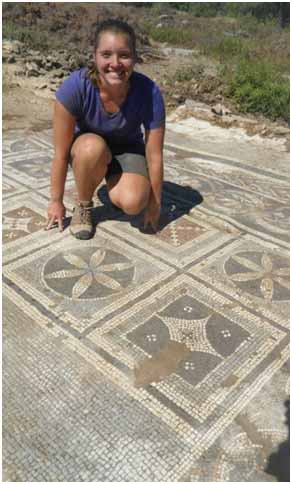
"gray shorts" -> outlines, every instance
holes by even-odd
[[[108,167],[105,177],[107,181],[111,176],[118,174],[125,173],[132,173],[141,175],[145,177],[149,180],[149,175],[147,163],[145,155],[145,149],[144,145],[120,145],[118,146],[107,143],[113,157]],[[79,133],[74,136],[74,139],[71,146],[72,146],[75,140],[81,135],[86,133]],[[70,155],[69,162],[72,166],[72,159]]]
[[[149,179],[149,175],[148,171],[147,162],[145,156],[141,154],[125,152],[125,153],[114,154],[112,159],[108,167],[105,177],[107,181],[111,176],[122,173],[132,173],[141,175]]]

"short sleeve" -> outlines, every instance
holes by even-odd
[[[82,117],[82,105],[81,82],[80,71],[75,71],[63,82],[59,88],[56,93],[56,97],[59,102],[74,116],[78,119]]]
[[[155,129],[160,127],[164,124],[165,120],[165,107],[163,98],[160,90],[158,86],[153,82],[152,88],[150,92],[145,99],[144,110],[142,118],[142,123],[145,129],[148,130]]]

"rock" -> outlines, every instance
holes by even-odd
[[[162,23],[158,23],[156,26],[156,28],[162,28],[163,26],[163,24]]]
[[[45,61],[43,57],[39,56],[33,56],[32,61],[39,67],[43,67],[45,65]]]
[[[165,14],[163,14],[158,17],[158,18],[160,21],[167,20],[173,20],[173,16]]]
[[[38,77],[40,75],[39,70],[39,69],[36,63],[33,62],[29,63],[28,62],[25,64],[26,70],[26,75],[29,77],[33,76]]]
[[[18,77],[24,76],[26,72],[25,69],[24,69],[20,67],[21,68],[17,68],[15,71],[15,76],[20,76]]]
[[[173,93],[172,98],[180,104],[184,103],[185,101],[185,97],[179,94],[174,94]]]
[[[167,56],[175,55],[184,57],[185,56],[192,56],[195,54],[195,50],[191,49],[178,48],[166,47],[162,47],[161,50],[162,54],[166,55]]]
[[[15,63],[16,61],[15,56],[12,55],[7,58],[7,62],[11,64],[11,63]]]
[[[210,107],[208,105],[201,102],[195,101],[191,99],[186,99],[185,104],[186,108],[189,110],[195,111],[199,110],[200,111],[208,112],[210,111]]]
[[[289,135],[290,133],[290,129],[286,127],[282,126],[278,126],[274,128],[273,131],[276,135]]]
[[[63,62],[62,64],[59,60],[55,59],[52,62],[53,67],[57,69],[62,68],[63,66]]]
[[[221,104],[216,104],[216,105],[211,107],[211,111],[217,115],[221,116],[231,114],[229,110]]]
[[[66,74],[65,75],[64,71],[60,70],[59,71],[55,71],[54,76],[58,78],[63,78]]]
[[[3,56],[4,56],[8,57],[9,55],[16,54],[20,54],[23,50],[24,45],[22,42],[14,40],[13,41],[7,40],[3,40],[2,46],[2,50]]]

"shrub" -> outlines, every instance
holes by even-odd
[[[27,27],[23,26],[19,26],[11,22],[5,22],[3,25],[3,32],[2,34],[4,39],[15,40],[21,41],[26,45],[32,48],[40,50],[52,50],[57,47],[62,45],[61,40],[55,40],[53,35],[50,35],[40,29]]]
[[[176,72],[175,76],[175,80],[179,82],[187,82],[201,77],[204,70],[204,68],[201,64],[197,66],[193,66],[182,68],[181,68]]]
[[[153,40],[160,42],[167,42],[171,44],[181,45],[185,45],[187,43],[192,41],[192,32],[185,29],[184,30],[171,27],[163,27],[159,28],[150,26],[147,27],[147,33],[151,36]]]
[[[289,121],[290,109],[290,93],[289,82],[283,79],[273,65],[267,62],[244,59],[240,61],[234,71],[229,77],[229,84],[228,93],[231,97],[238,105],[241,110],[247,112],[259,112],[274,119],[281,117],[286,121]],[[225,74],[228,72],[225,69]]]

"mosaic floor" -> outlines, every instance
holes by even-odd
[[[165,151],[165,178],[160,232],[152,234],[142,229],[142,216],[128,217],[110,204],[104,185],[97,190],[94,212],[97,233],[91,241],[76,241],[68,232],[44,231],[49,193],[50,160],[52,156],[51,132],[31,136],[11,133],[3,139],[3,284],[4,294],[3,351],[3,479],[7,481],[100,481],[137,482],[270,481],[285,480],[288,431],[289,369],[289,182],[288,175],[215,156],[203,156],[168,140]],[[71,172],[67,180],[65,199],[69,224],[75,197],[74,181]]]

